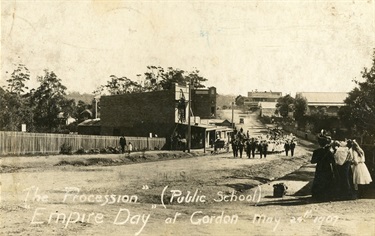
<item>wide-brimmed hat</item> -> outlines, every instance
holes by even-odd
[[[332,140],[332,138],[330,136],[322,134],[319,134],[317,138],[318,140],[318,142],[320,146],[324,146],[330,144]]]

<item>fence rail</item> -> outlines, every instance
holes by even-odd
[[[84,135],[60,134],[36,133],[12,132],[0,131],[0,155],[17,155],[41,153],[42,154],[56,154],[60,152],[60,147],[64,144],[71,146],[73,152],[81,148],[86,150],[93,149],[99,149],[109,147],[119,147],[119,137],[115,136],[106,136]],[[125,137],[127,142],[127,143],[131,142],[135,150],[148,150],[161,149],[166,143],[166,138],[132,137]]]

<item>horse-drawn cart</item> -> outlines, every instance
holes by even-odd
[[[219,150],[223,150],[227,152],[229,152],[229,143],[224,140],[218,139],[214,142],[214,152],[217,153],[218,153]]]

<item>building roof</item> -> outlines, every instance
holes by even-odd
[[[248,97],[255,98],[278,98],[282,96],[282,92],[276,92],[268,91],[260,92],[257,91],[253,92],[248,92]]]
[[[96,119],[88,119],[84,121],[77,125],[80,126],[101,126],[100,119],[100,118]]]
[[[300,92],[296,94],[301,95],[307,99],[308,105],[335,105],[345,105],[344,101],[345,99],[348,95],[348,93],[344,92]]]
[[[80,113],[81,115],[86,113],[89,114],[90,118],[92,116],[92,112],[88,109],[86,109]]]
[[[211,131],[215,130],[220,131],[229,131],[233,129],[230,128],[221,126],[209,125],[203,124],[199,124],[197,125],[191,125],[191,127],[201,128],[206,130],[207,131]],[[180,124],[179,122],[179,125],[188,126],[188,124]]]

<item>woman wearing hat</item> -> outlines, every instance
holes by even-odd
[[[334,176],[335,170],[335,162],[333,154],[330,149],[331,139],[330,137],[323,134],[318,135],[318,142],[321,148],[314,150],[312,157],[311,163],[316,164],[316,168],[315,175],[312,187],[312,197],[318,200],[322,200],[324,201],[332,199],[333,195],[333,191],[335,183],[335,174]]]

